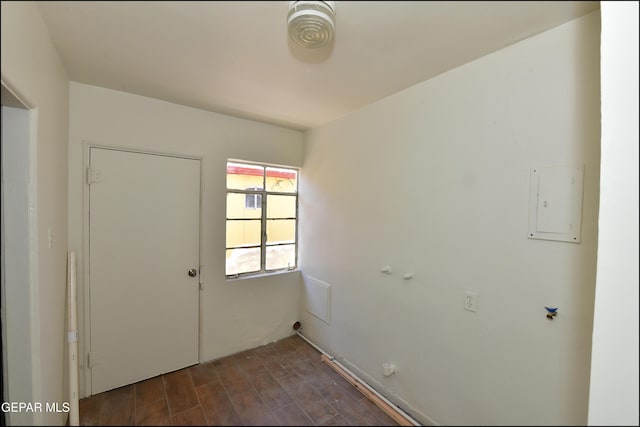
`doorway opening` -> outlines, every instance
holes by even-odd
[[[1,97],[2,102],[0,122],[1,132],[0,144],[2,153],[1,172],[1,266],[2,270],[1,279],[1,360],[2,368],[0,379],[3,402],[28,402],[34,400],[34,379],[33,364],[34,350],[32,342],[35,324],[32,319],[34,282],[35,278],[33,271],[36,265],[35,244],[36,228],[34,164],[32,129],[36,112],[31,110],[3,81]],[[0,420],[3,425],[23,424],[28,425],[34,423],[34,415],[30,413],[11,413],[2,411]]]

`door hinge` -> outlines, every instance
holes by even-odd
[[[94,183],[98,183],[100,182],[100,178],[101,176],[100,171],[91,167],[87,167],[87,183],[90,185]]]
[[[88,366],[90,368],[94,367],[98,363],[97,358],[97,356],[95,352],[89,352],[87,356]]]

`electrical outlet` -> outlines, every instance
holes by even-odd
[[[464,302],[464,309],[469,311],[476,312],[477,310],[477,295],[475,292],[467,291],[466,293],[465,291]]]

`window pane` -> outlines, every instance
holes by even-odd
[[[261,245],[261,220],[247,220],[245,221],[227,220],[226,225],[226,248],[242,246]]]
[[[264,167],[246,164],[227,162],[227,189],[241,189],[243,190],[249,188],[263,188],[263,183]]]
[[[267,167],[266,172],[266,187],[267,191],[282,192],[295,193],[297,190],[297,171],[293,169],[288,169]]]
[[[284,268],[291,268],[295,267],[295,244],[293,245],[271,246],[266,247],[266,270],[272,270]]]
[[[227,218],[237,219],[242,218],[261,218],[261,195],[257,194],[233,193],[227,193]],[[253,203],[258,203],[257,208],[247,207],[247,205]]]
[[[280,243],[295,243],[296,220],[267,220],[267,244]]]
[[[267,195],[267,218],[296,218],[296,196],[276,195]]]
[[[251,272],[260,271],[260,248],[241,248],[237,249],[226,249],[226,275],[231,275]]]

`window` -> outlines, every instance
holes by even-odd
[[[247,193],[249,194],[245,194],[245,208],[250,209],[261,209],[262,203],[262,197],[261,193],[257,194],[251,193]],[[254,191],[263,189],[259,187],[250,187],[246,189]]]
[[[282,270],[295,269],[297,259],[297,170],[250,163],[227,162],[226,177],[227,186],[226,215],[226,254],[225,273],[227,277],[237,277],[244,275]]]

